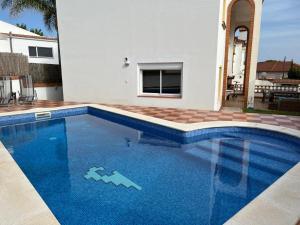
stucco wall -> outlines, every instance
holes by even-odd
[[[214,110],[218,110],[221,108],[222,100],[223,79],[224,67],[224,63],[225,45],[226,29],[225,31],[222,25],[224,19],[226,23],[226,7],[224,10],[223,6],[224,2],[226,4],[225,0],[220,0],[219,10],[218,27],[217,51],[216,64],[216,76],[215,81],[216,79],[215,86],[215,99]]]
[[[62,101],[63,99],[63,91],[61,86],[56,86],[58,87],[35,87],[35,89],[37,96],[38,100],[45,100]],[[20,88],[19,80],[13,80],[12,83],[12,91],[16,93],[18,99],[19,96]]]
[[[217,49],[218,43],[220,0],[151,0],[131,0],[115,1],[91,0],[88,5],[79,0],[72,1],[57,1],[61,48],[64,97],[65,101],[81,101],[128,104],[168,107],[173,107],[207,109],[212,109],[216,108],[215,100],[216,82],[218,75]],[[152,63],[167,62],[183,62],[183,91],[181,99],[153,98],[138,97],[138,73],[137,64],[146,62]],[[131,63],[128,67],[124,67],[123,59],[127,56]]]

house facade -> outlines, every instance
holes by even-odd
[[[232,66],[234,36],[235,30],[242,25],[248,30],[248,47],[245,66],[245,107],[253,107],[254,89],[260,30],[262,0],[203,0],[199,1],[191,0],[184,1],[178,0],[145,0],[101,1],[91,0],[87,5],[78,0],[57,2],[58,19],[61,47],[62,73],[64,94],[64,100],[69,101],[111,103],[150,106],[200,109],[219,110],[224,103],[228,77]]]
[[[53,70],[53,65],[59,65],[58,43],[56,38],[55,38],[41,36],[0,20],[0,53],[20,53],[28,57],[29,68],[34,68],[31,70],[41,70],[41,68],[46,68],[43,70]],[[56,85],[40,82],[34,85],[37,93],[38,99],[45,100],[63,100],[62,85]],[[19,89],[19,81],[15,76],[12,82],[14,92],[18,93]],[[3,74],[6,75],[16,75],[14,74]],[[38,67],[38,64],[43,65]]]
[[[260,80],[266,80],[281,79],[288,78],[288,73],[291,68],[299,68],[300,70],[300,65],[291,61],[287,61],[267,60],[268,61],[260,62],[258,63],[257,70],[257,79]]]
[[[48,37],[40,36],[36,34],[0,20],[0,52],[22,53],[24,55],[28,56],[29,63],[54,64],[59,64],[58,48],[57,39]]]

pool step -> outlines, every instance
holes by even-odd
[[[38,112],[40,113],[35,113],[35,116],[36,120],[44,120],[51,119],[51,112]]]

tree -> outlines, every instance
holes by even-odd
[[[31,32],[41,36],[44,36],[43,31],[41,29],[37,28],[31,28],[30,31]]]
[[[33,9],[38,11],[42,13],[43,15],[43,19],[46,26],[50,31],[54,29],[57,31],[58,51],[59,59],[59,63],[61,66],[60,50],[60,46],[58,28],[57,23],[56,2],[56,0],[0,0],[2,9],[9,8],[10,10],[10,14],[14,16],[16,16],[20,14],[23,10],[28,9]]]
[[[44,35],[43,31],[39,28],[31,28],[29,31],[33,33],[37,34],[41,36],[45,36]],[[16,26],[25,30],[28,30],[27,25],[23,23],[19,24],[18,22],[16,25]]]
[[[56,5],[56,1],[54,0],[0,0],[1,1],[1,5],[2,9],[9,8],[10,12],[11,15],[16,16],[20,14],[23,10],[28,9],[34,9],[41,12],[43,15],[43,19],[46,26],[49,30],[55,29],[57,32],[57,24]]]
[[[291,79],[300,79],[300,68],[296,67],[291,67],[288,73],[288,78]]]
[[[27,25],[23,23],[19,24],[18,22],[16,25],[16,26],[25,30],[27,30]]]

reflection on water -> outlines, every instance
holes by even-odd
[[[63,176],[59,179],[65,179],[58,187],[56,185],[57,191],[70,189],[68,163],[68,144],[66,133],[66,122],[64,118],[59,120],[47,121],[36,123],[21,124],[13,126],[2,127],[0,130],[0,139],[12,155],[28,178],[31,180],[35,180],[39,179],[42,180],[46,179],[49,175],[53,176],[57,171],[63,171]],[[33,184],[38,191],[42,187],[47,184],[43,183],[33,182]],[[39,193],[43,196],[43,192]],[[47,151],[43,151],[46,149],[47,147]],[[42,168],[48,168],[46,170]]]
[[[7,145],[9,149],[10,148],[17,142],[23,143],[24,142],[28,142],[36,138],[37,136],[37,131],[36,124],[34,123],[27,123],[29,124],[24,124],[17,126],[8,126],[0,129],[0,135],[6,142],[6,147]]]

